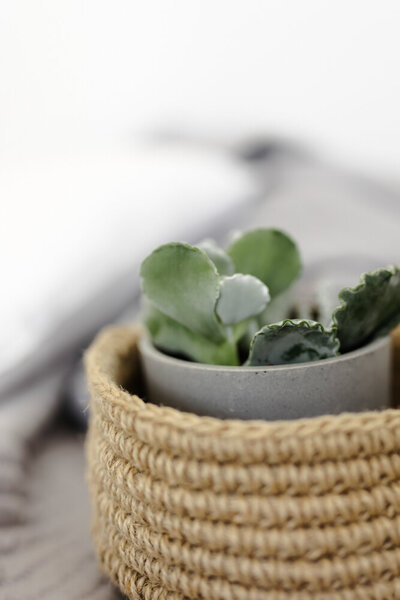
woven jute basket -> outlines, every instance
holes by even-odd
[[[91,419],[87,443],[88,475],[93,511],[93,539],[101,567],[130,599],[154,600],[400,600],[400,412],[394,409],[373,413],[347,414],[284,422],[226,421],[187,414],[170,408],[148,404],[126,389],[133,389],[139,374],[137,343],[141,328],[109,328],[99,335],[85,357],[91,393]],[[399,368],[400,334],[395,336],[397,372]]]

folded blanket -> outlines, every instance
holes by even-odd
[[[29,377],[86,343],[102,323],[112,319],[132,302],[138,291],[137,269],[142,259],[154,246],[171,239],[194,240],[233,215],[255,195],[256,189],[251,175],[240,161],[220,151],[206,152],[176,144],[172,146],[142,144],[132,148],[90,156],[54,158],[25,165],[15,164],[0,166],[0,188],[1,206],[0,265],[7,292],[1,295],[0,306],[3,334],[0,339],[0,399],[25,377]]]

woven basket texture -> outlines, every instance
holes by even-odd
[[[86,354],[86,365],[91,394],[91,421],[87,440],[88,476],[92,504],[94,545],[102,568],[129,598],[151,600],[383,600],[400,599],[400,412],[394,409],[358,414],[347,414],[284,422],[228,421],[182,413],[174,409],[148,404],[129,391],[139,378],[137,343],[141,328],[112,327],[102,331]],[[394,337],[396,373],[400,372],[400,332]]]

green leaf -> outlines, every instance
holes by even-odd
[[[232,258],[235,265],[235,270],[239,272],[253,275],[265,283],[268,287],[272,298],[287,288],[299,275],[301,268],[300,256],[297,247],[291,238],[281,231],[273,229],[257,229],[244,233],[233,241],[228,250],[228,254]]]
[[[233,325],[256,315],[263,311],[267,304],[270,298],[268,288],[258,279],[251,275],[244,275],[238,273],[229,277],[222,278],[220,288],[220,296],[216,305],[216,311],[218,316],[225,325]]]
[[[214,240],[208,238],[203,240],[198,244],[196,246],[205,252],[209,257],[215,265],[220,275],[232,275],[235,270],[234,265],[232,260],[224,250],[218,246]]]
[[[251,343],[249,358],[246,364],[250,366],[276,365],[285,364],[301,363],[333,357],[338,354],[339,343],[334,330],[325,330],[322,324],[309,320],[293,320],[287,319],[278,323],[267,325],[257,332]]]
[[[395,327],[400,322],[400,271],[398,267],[390,266],[361,276],[359,285],[354,288],[345,288],[338,294],[342,304],[334,312],[332,317],[333,323],[336,327],[342,353],[350,351],[361,346],[378,335],[383,335]]]
[[[229,365],[237,366],[239,364],[236,347],[235,343],[225,342],[219,344],[215,344],[210,340],[195,333],[183,325],[172,319],[147,302],[145,306],[143,318],[146,324],[154,345],[163,351],[175,355],[182,355],[194,361],[206,364]]]
[[[155,250],[143,261],[140,273],[142,277],[142,289],[150,301],[162,312],[194,332],[211,340],[215,343],[221,343],[226,340],[225,332],[217,319],[215,312],[215,305],[219,296],[220,278],[215,266],[206,253],[199,249],[184,243],[173,242],[159,247]]]

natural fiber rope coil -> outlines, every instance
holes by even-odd
[[[141,328],[109,328],[99,335],[85,357],[91,394],[91,419],[87,443],[88,475],[93,507],[93,538],[102,568],[129,598],[155,600],[380,600],[400,599],[400,412],[396,410],[270,423],[219,420],[182,413],[170,408],[148,404],[122,387],[139,376],[136,342]],[[395,336],[395,363],[399,367],[400,333]]]

